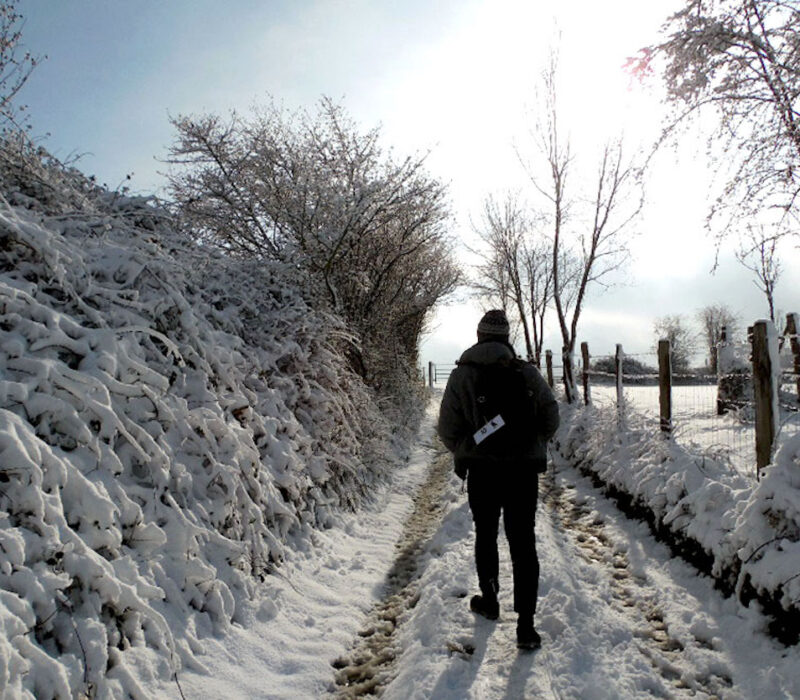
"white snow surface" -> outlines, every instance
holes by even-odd
[[[755,604],[747,608],[714,588],[713,581],[670,553],[641,522],[626,519],[590,482],[559,458],[542,481],[536,528],[541,570],[540,596],[536,624],[543,637],[543,648],[533,654],[515,649],[515,615],[511,608],[511,566],[501,525],[501,617],[494,623],[470,613],[467,598],[478,589],[473,560],[473,526],[465,495],[453,474],[441,495],[442,520],[424,546],[416,604],[400,616],[393,643],[394,663],[384,674],[381,697],[388,699],[491,700],[526,698],[612,699],[652,697],[787,698],[800,697],[800,648],[786,648],[766,634],[767,621]],[[391,541],[399,535],[402,516],[409,512],[409,498],[433,456],[431,436],[439,398],[435,396],[410,466],[396,473],[391,488],[381,495],[377,507],[348,517],[314,539],[311,546],[286,558],[292,584],[281,578],[268,581],[271,601],[243,626],[235,625],[226,636],[203,639],[197,656],[206,671],[184,670],[179,678],[185,697],[251,699],[354,697],[335,686],[332,662],[358,642],[357,631],[369,625],[368,609],[382,597]],[[175,686],[161,685],[153,692],[156,697],[179,697]]]

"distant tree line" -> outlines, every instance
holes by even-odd
[[[656,351],[658,340],[665,339],[670,340],[672,369],[676,372],[687,373],[701,368],[711,374],[717,374],[718,363],[717,348],[723,337],[723,328],[729,341],[736,342],[741,330],[741,320],[726,304],[717,303],[708,305],[700,309],[694,314],[694,318],[685,314],[670,314],[659,317],[653,322],[654,356]],[[632,356],[623,356],[622,368],[623,374],[632,376],[658,373],[655,364],[650,365]],[[612,374],[616,372],[615,358],[610,356],[598,358],[592,362],[591,367],[594,371]],[[701,351],[705,358],[705,366],[700,368],[693,366],[693,360]]]
[[[684,314],[670,314],[659,317],[654,321],[653,329],[657,345],[657,339],[666,339],[670,341],[673,371],[691,372],[693,359],[701,347],[705,355],[705,368],[709,373],[716,374],[718,367],[717,348],[723,337],[723,328],[727,331],[727,340],[734,341],[741,328],[741,322],[737,314],[723,303],[709,304],[695,312],[694,324],[691,317]]]
[[[622,371],[624,375],[650,375],[657,374],[658,369],[629,356],[624,356],[622,362]],[[598,359],[592,362],[591,369],[597,372],[612,374],[616,373],[616,357],[607,356]]]

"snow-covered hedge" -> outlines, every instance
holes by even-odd
[[[302,281],[291,267],[238,262],[189,244],[166,212],[148,200],[107,192],[77,173],[52,166],[22,148],[17,162],[6,146],[0,162],[0,536],[0,698],[145,697],[136,679],[148,674],[169,674],[197,661],[191,650],[198,634],[224,630],[243,613],[257,583],[280,561],[287,538],[327,524],[337,508],[355,507],[396,458],[390,430],[371,393],[348,365],[346,349],[356,342],[335,318],[313,311],[302,298]]]
[[[737,552],[744,576],[739,580],[741,585],[750,584],[758,592],[774,596],[784,608],[800,609],[800,433],[782,443],[771,464],[764,470],[763,475],[751,493],[737,522],[734,539],[739,548]]]
[[[567,410],[557,441],[560,456],[597,480],[635,512],[647,518],[660,534],[667,534],[674,548],[705,568],[726,589],[736,592],[744,602],[757,597],[773,612],[790,611],[793,620],[800,611],[800,435],[785,441],[759,482],[747,478],[715,458],[691,453],[673,440],[663,438],[656,423],[625,408],[620,416],[615,408],[590,407]],[[775,633],[791,638],[793,633],[779,619]]]

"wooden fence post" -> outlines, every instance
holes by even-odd
[[[576,397],[575,392],[574,372],[573,363],[573,356],[568,347],[564,346],[562,349],[562,361],[563,379],[565,388],[566,400],[568,404],[574,403]]]
[[[430,388],[433,388],[434,384],[434,375],[435,371],[433,362],[428,362],[428,383]]]
[[[757,321],[753,327],[753,375],[756,421],[756,452],[757,474],[771,462],[773,445],[777,432],[777,388],[772,365],[772,357],[777,358],[777,338],[775,334],[770,335],[767,321]],[[770,350],[770,344],[775,345],[773,354]]]
[[[800,338],[798,338],[798,328],[800,328],[800,314],[796,313],[788,313],[786,327],[784,335],[789,337],[790,346],[793,356],[793,369],[796,381],[797,400],[800,404]]]
[[[588,342],[581,342],[582,366],[582,379],[584,395],[584,404],[588,406],[591,402],[589,376],[589,367],[590,357],[589,353]]]
[[[672,381],[671,354],[670,340],[659,340],[658,347],[659,383],[660,425],[662,431],[668,435],[671,435],[672,429],[672,399],[671,395]]]
[[[550,387],[554,389],[553,364],[552,350],[546,350],[545,355],[546,360],[547,380]]]
[[[720,345],[727,344],[728,338],[728,331],[727,326],[723,325],[720,329],[720,336],[718,341],[714,344],[712,349],[711,368],[712,372],[719,378],[720,374]]]
[[[622,406],[624,397],[623,390],[623,364],[624,352],[621,344],[616,344],[615,361],[615,371],[617,403],[618,409]]]

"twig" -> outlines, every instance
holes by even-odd
[[[84,684],[88,685],[88,663],[85,649],[72,613],[71,606],[67,608],[70,614],[70,619],[82,653],[84,662],[84,669],[83,680]]]
[[[281,578],[289,584],[291,588],[295,590],[300,596],[305,596],[294,584],[289,578],[282,574],[279,569],[273,567],[273,570],[269,572],[271,575],[275,575]]]
[[[797,573],[791,576],[780,584],[780,588],[784,586],[791,581],[795,579],[800,577],[800,572]]]
[[[756,548],[748,557],[743,563],[745,564],[749,563],[758,552],[765,547],[770,544],[778,541],[784,539],[784,535],[780,535],[773,538],[763,543]]]
[[[175,671],[174,672],[174,679],[179,691],[181,699],[183,700],[187,700],[182,690],[181,686],[179,682],[177,670]]]

